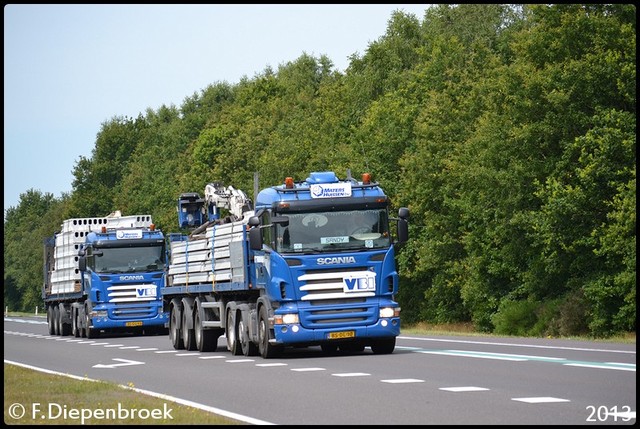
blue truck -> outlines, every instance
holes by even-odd
[[[216,351],[219,337],[225,335],[227,349],[234,355],[277,357],[288,347],[320,346],[325,353],[364,351],[368,346],[374,354],[392,354],[400,328],[400,305],[394,300],[400,286],[395,260],[395,247],[408,239],[408,208],[399,208],[397,219],[389,216],[390,201],[380,186],[365,173],[359,182],[349,174],[341,181],[334,172],[311,172],[306,181],[298,182],[287,176],[282,184],[264,189],[258,193],[254,207],[243,192],[217,183],[207,185],[204,199],[197,193],[181,194],[178,201],[179,225],[193,230],[190,234],[171,234],[170,239],[170,263],[163,293],[165,310],[170,313],[169,337],[175,349]],[[224,208],[230,214],[223,218]]]
[[[150,215],[123,216],[117,211],[105,217],[68,219],[63,222],[61,231],[44,240],[44,278],[42,294],[46,310],[49,335],[55,335],[94,338],[103,333],[127,332],[150,334],[167,333],[168,314],[164,312],[161,293],[165,280],[167,254],[164,234],[155,228]]]

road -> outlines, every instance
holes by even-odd
[[[298,425],[303,424],[339,425],[383,424],[406,425],[570,425],[607,424],[630,425],[636,423],[636,344],[544,339],[483,337],[401,335],[393,355],[373,355],[368,348],[361,353],[326,355],[317,347],[291,349],[278,359],[232,356],[227,350],[222,336],[217,352],[204,353],[173,350],[168,336],[105,336],[95,339],[49,336],[44,318],[4,318],[4,360],[67,374],[129,385],[225,412],[248,424]]]

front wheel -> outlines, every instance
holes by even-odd
[[[283,347],[279,345],[274,345],[269,342],[271,335],[269,326],[268,315],[266,307],[261,306],[259,311],[258,334],[258,349],[261,356],[266,359],[279,356],[283,352]]]
[[[390,338],[386,338],[380,339],[375,340],[371,345],[372,352],[375,354],[391,354],[395,348],[396,340],[395,336]]]

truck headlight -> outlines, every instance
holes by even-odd
[[[296,313],[288,313],[290,314],[286,314],[278,315],[279,314],[274,315],[274,324],[298,324],[299,322],[299,315]]]
[[[399,317],[400,315],[401,308],[399,307],[383,307],[385,308],[380,308],[379,313],[379,317],[382,318],[386,318]]]

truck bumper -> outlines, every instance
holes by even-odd
[[[154,317],[141,319],[121,320],[114,320],[107,317],[92,317],[92,327],[98,329],[126,329],[140,327],[159,326],[164,325],[169,322],[169,313],[163,312]]]
[[[379,319],[378,322],[372,325],[343,328],[309,329],[304,328],[299,324],[278,324],[274,325],[274,331],[276,343],[284,345],[305,344],[319,344],[328,341],[355,340],[361,340],[365,342],[373,339],[395,337],[400,334],[400,317],[387,318]]]

